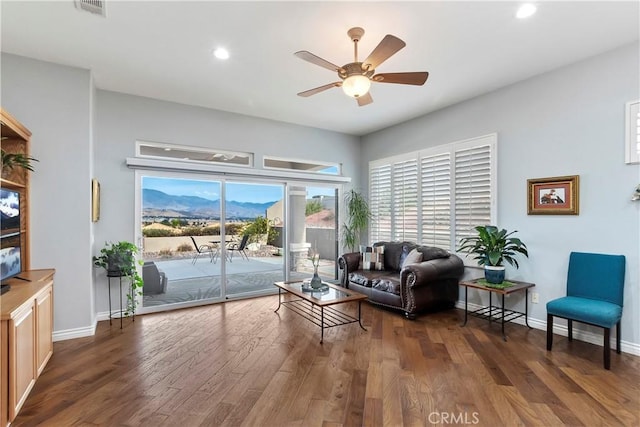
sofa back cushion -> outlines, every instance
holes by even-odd
[[[418,251],[422,253],[422,261],[427,261],[440,258],[449,258],[451,254],[447,251],[443,249],[435,247],[423,246],[417,247]]]
[[[417,248],[420,253],[422,253],[422,262],[440,258],[447,258],[451,255],[449,252],[441,248],[426,246],[419,246],[411,242],[378,242],[373,244],[373,248],[384,247],[384,264],[383,268],[386,270],[399,271],[402,269],[405,259],[413,249]]]

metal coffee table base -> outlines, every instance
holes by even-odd
[[[283,301],[282,296],[283,290],[279,288],[279,301],[278,308],[274,311],[277,313],[281,306],[284,306],[308,320],[321,328],[321,338],[320,343],[323,343],[324,334],[324,330],[332,327],[345,325],[357,322],[362,329],[366,331],[366,329],[361,322],[361,301],[358,301],[358,316],[357,318],[342,312],[330,306],[318,306],[308,301],[301,299]]]

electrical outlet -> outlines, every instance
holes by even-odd
[[[536,304],[539,303],[539,294],[537,292],[533,292],[531,296],[531,302]]]

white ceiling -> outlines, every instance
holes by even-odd
[[[217,109],[357,135],[363,135],[637,40],[640,32],[639,1],[561,2],[537,1],[538,13],[525,21],[514,17],[519,2],[445,1],[413,2],[266,2],[106,1],[107,18],[76,10],[72,0],[38,2],[1,0],[1,51],[92,70],[96,88]],[[292,53],[305,49],[339,66],[352,61],[354,48],[346,33],[350,27],[361,26],[366,32],[358,48],[361,60],[389,33],[403,39],[408,45],[377,68],[377,72],[428,71],[431,75],[423,87],[374,83],[371,92],[375,103],[360,108],[337,87],[305,99],[295,93],[339,80],[333,72],[296,58]],[[224,45],[232,56],[225,63],[212,57],[212,49]]]

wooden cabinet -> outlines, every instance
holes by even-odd
[[[0,297],[0,333],[2,345],[0,349],[0,372],[2,378],[0,396],[1,409],[0,418],[0,425],[5,426],[15,418],[40,374],[53,353],[53,283],[54,269],[25,271],[20,275],[30,282],[10,278],[11,290]]]
[[[0,183],[2,187],[20,192],[20,241],[22,270],[30,270],[29,229],[29,170],[17,167],[10,170],[7,168],[2,168]],[[1,145],[2,150],[8,153],[20,153],[30,157],[30,146],[31,132],[6,111],[0,108],[0,123]]]

